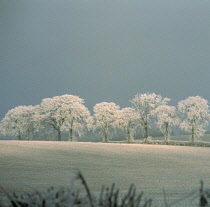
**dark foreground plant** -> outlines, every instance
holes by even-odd
[[[122,197],[119,193],[119,189],[115,189],[115,184],[112,184],[111,188],[106,187],[106,189],[103,185],[100,194],[101,195],[97,197],[92,194],[89,188],[85,179],[79,170],[76,178],[80,180],[85,189],[85,193],[81,193],[77,188],[77,190],[73,187],[62,187],[58,189],[51,187],[44,191],[42,190],[33,190],[30,192],[26,192],[20,193],[14,192],[9,194],[1,187],[1,191],[5,193],[7,199],[0,198],[0,207],[68,207],[72,206],[77,207],[122,207],[140,207],[140,205],[143,207],[151,207],[152,201],[153,200],[149,199],[143,198],[143,193],[137,195],[135,186],[132,184],[129,189],[127,193]]]
[[[1,187],[1,192],[5,193],[6,197],[0,197],[0,207],[150,207],[155,205],[152,199],[147,199],[144,195],[143,197],[143,192],[139,194],[137,193],[136,188],[134,184],[131,185],[127,193],[124,194],[120,193],[119,189],[115,188],[114,182],[111,187],[102,186],[99,196],[96,196],[92,194],[85,179],[79,170],[76,178],[80,180],[85,189],[85,193],[79,193],[81,192],[73,187],[62,187],[58,189],[51,187],[46,190],[33,190],[30,192],[16,193],[18,192],[8,193]],[[181,202],[185,200],[193,197],[200,200],[197,201],[199,207],[210,207],[210,189],[204,189],[202,180],[200,190],[195,190],[191,192],[182,198],[170,203],[167,202],[165,190],[164,193],[164,207],[178,206]]]

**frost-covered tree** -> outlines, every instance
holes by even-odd
[[[58,135],[58,141],[61,141],[61,127],[62,127],[65,120],[65,115],[66,115],[62,108],[63,101],[61,100],[59,96],[56,96],[52,98],[46,98],[42,100],[39,110],[40,110],[40,123],[43,124],[43,123],[50,126],[55,130],[57,131]]]
[[[65,94],[67,95],[58,96],[52,97],[54,98],[49,98],[43,99],[40,105],[40,119],[41,121],[46,123],[51,126],[55,130],[58,132],[58,141],[61,141],[61,131],[64,130],[68,130],[70,135],[70,140],[74,139],[73,138],[73,130],[75,130],[80,135],[83,129],[83,128],[81,124],[81,121],[83,121],[89,116],[89,112],[85,106],[82,104],[84,103],[83,99],[82,99],[77,96],[71,95]]]
[[[165,105],[162,105],[158,107],[153,111],[153,116],[154,114],[157,118],[157,125],[162,133],[164,134],[165,138],[165,142],[168,142],[170,137],[171,129],[171,127],[179,124],[180,122],[180,120],[177,113],[176,108],[177,107]]]
[[[134,139],[135,127],[138,121],[139,117],[138,115],[133,108],[127,107],[119,111],[119,115],[117,120],[119,127],[120,128],[126,131],[127,139],[128,142],[134,141]]]
[[[9,110],[3,119],[0,124],[0,129],[2,134],[6,136],[16,136],[20,141],[24,135],[28,140],[31,134],[32,136],[35,129],[34,115],[35,113],[36,107],[32,106],[18,106],[13,109]]]
[[[110,128],[115,128],[117,125],[117,116],[119,115],[119,111],[120,107],[114,103],[113,102],[107,103],[109,102],[103,102],[96,104],[93,109],[94,113],[93,117],[90,120],[89,118],[89,122],[88,127],[94,129],[92,130],[100,129],[102,132],[103,136],[103,140],[104,142],[108,142],[109,140],[109,132]]]
[[[90,112],[89,111],[84,105],[84,100],[76,96],[69,95],[69,96],[65,98],[69,101],[68,102],[65,107],[66,109],[66,115],[64,124],[63,129],[64,130],[69,132],[69,141],[73,141],[73,135],[76,134],[79,136],[81,136],[83,135],[85,130],[85,126],[88,121],[90,116]]]
[[[48,123],[45,118],[43,110],[40,105],[37,105],[36,110],[34,117],[34,119],[36,131],[40,132],[44,139],[47,140],[52,134],[54,130]]]
[[[30,134],[33,139],[34,137],[34,133],[38,130],[37,121],[36,114],[37,116],[39,106],[38,105],[34,106],[29,106],[28,109],[28,113],[30,114],[30,118],[28,122],[28,138],[29,138]]]
[[[199,96],[192,96],[184,100],[182,100],[178,103],[178,107],[179,111],[183,113],[185,117],[185,118],[181,124],[181,128],[185,130],[187,132],[191,132],[191,140],[193,144],[196,138],[202,137],[205,131],[204,129],[209,123],[209,119],[210,117],[209,112],[208,101]]]
[[[144,128],[145,134],[145,142],[149,141],[148,140],[148,130],[152,115],[153,110],[155,110],[158,106],[167,104],[170,99],[166,98],[161,98],[163,97],[154,93],[145,93],[143,94],[137,94],[131,101],[133,104],[134,109],[135,109],[139,116],[139,121],[140,125]]]

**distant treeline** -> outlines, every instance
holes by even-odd
[[[90,138],[90,141],[97,140],[103,136],[103,142],[108,142],[112,139],[117,140],[127,139],[127,142],[132,142],[136,139],[143,137],[145,142],[149,142],[151,137],[160,136],[164,136],[164,142],[168,143],[172,134],[179,129],[183,133],[189,133],[193,144],[196,139],[203,136],[209,123],[210,118],[208,101],[198,96],[191,96],[184,100],[179,101],[177,107],[167,104],[170,100],[154,93],[145,93],[141,94],[137,94],[130,102],[133,106],[120,109],[120,106],[112,102],[105,102],[97,103],[93,108],[93,116],[84,105],[84,100],[77,96],[68,94],[51,98],[44,98],[39,105],[33,106],[18,106],[13,109],[9,110],[3,119],[0,123],[0,134],[6,138],[11,137],[20,140],[24,139],[31,140],[39,138],[43,140],[48,140],[53,137],[55,132],[58,141],[63,140],[61,135],[68,136],[68,141],[73,141],[77,138],[82,137]]]

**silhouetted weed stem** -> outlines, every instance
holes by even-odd
[[[79,171],[78,170],[77,177],[77,178],[81,180],[83,185],[84,185],[85,188],[90,202],[91,207],[94,207],[93,200],[91,195],[90,190],[86,182],[86,181],[83,176],[81,172]]]

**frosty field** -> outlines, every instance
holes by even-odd
[[[206,187],[210,187],[210,148],[154,145],[132,144],[95,143],[69,142],[33,141],[0,141],[0,185],[4,187],[7,191],[31,189],[29,186],[37,188],[45,188],[52,185],[56,186],[65,185],[69,185],[75,174],[75,169],[80,169],[84,175],[92,191],[98,192],[103,184],[110,186],[114,181],[121,190],[127,190],[130,184],[134,183],[140,191],[142,190],[148,195],[162,197],[162,189],[165,188],[168,196],[172,198],[181,196],[200,186],[200,179],[203,179]]]

